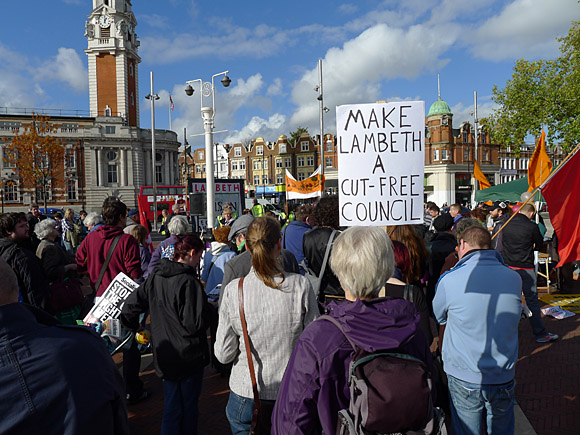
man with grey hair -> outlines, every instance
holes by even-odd
[[[381,288],[394,271],[394,256],[391,242],[385,231],[377,227],[351,227],[340,234],[334,242],[330,263],[344,290],[346,301],[339,304],[333,301],[327,307],[329,315],[341,324],[344,333],[329,320],[320,319],[307,326],[297,341],[280,386],[272,419],[272,434],[305,433],[336,433],[339,425],[339,411],[350,407],[349,368],[353,355],[353,348],[345,336],[364,352],[373,353],[378,349],[408,354],[424,362],[432,374],[432,360],[427,341],[419,326],[419,316],[413,304],[403,299],[377,297]]]
[[[4,260],[0,259],[0,338],[0,346],[5,363],[0,366],[0,433],[16,433],[23,434],[38,433],[85,434],[129,434],[129,430],[122,379],[101,338],[88,328],[59,325],[56,319],[33,307],[18,303],[18,281],[15,274]]]

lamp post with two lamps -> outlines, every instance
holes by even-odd
[[[150,94],[145,95],[145,98],[150,100],[151,104],[151,132],[152,154],[152,180],[154,203],[154,210],[153,214],[154,218],[153,227],[156,232],[157,230],[157,191],[156,168],[156,158],[155,135],[155,100],[159,100],[159,95],[154,93],[154,88],[153,73],[151,70],[150,75],[150,79],[151,85]]]
[[[215,220],[215,184],[213,154],[213,133],[215,113],[215,93],[214,78],[223,75],[221,82],[224,87],[229,87],[231,80],[228,76],[229,71],[225,71],[212,76],[211,82],[204,82],[200,79],[191,80],[186,82],[187,86],[185,91],[188,96],[193,95],[194,90],[191,84],[195,82],[199,82],[201,87],[200,97],[201,111],[201,115],[204,122],[205,142],[206,168],[206,195],[207,221],[208,229],[212,230]],[[204,106],[204,97],[212,96],[212,107]]]

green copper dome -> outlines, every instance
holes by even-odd
[[[440,99],[439,99],[433,103],[430,108],[427,116],[440,115],[451,115],[452,113],[448,104],[444,101]]]

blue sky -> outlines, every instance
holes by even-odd
[[[172,114],[172,127],[182,141],[183,128],[187,127],[188,135],[202,133],[199,93],[190,98],[184,93],[185,81],[200,78],[208,82],[212,75],[228,69],[233,83],[226,89],[217,84],[215,130],[228,130],[215,136],[217,142],[232,143],[260,136],[272,141],[300,126],[307,127],[312,135],[320,133],[317,94],[313,89],[318,83],[317,61],[323,59],[324,105],[330,109],[325,118],[325,133],[335,133],[335,105],[382,101],[425,100],[426,111],[437,98],[437,73],[441,74],[441,96],[452,108],[455,125],[472,120],[474,90],[478,92],[478,110],[481,117],[492,111],[491,93],[494,83],[502,87],[510,77],[515,59],[551,58],[558,54],[557,36],[566,36],[572,21],[580,19],[580,5],[577,0],[461,0],[349,1],[242,2],[227,0],[218,2],[183,0],[150,1],[132,0],[132,7],[138,23],[136,31],[141,41],[139,75],[141,127],[150,128],[150,105],[144,97],[150,90],[149,71],[155,74],[155,90],[161,97],[156,106],[156,128],[169,128],[168,95],[172,94],[176,109]],[[29,107],[89,110],[88,91],[85,21],[92,8],[92,0],[29,0],[2,2],[4,20],[0,32],[0,107]],[[189,141],[195,148],[203,145],[204,137],[190,137]]]

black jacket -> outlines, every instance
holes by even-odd
[[[455,251],[457,245],[456,236],[453,234],[445,232],[437,232],[428,247],[429,254],[428,257],[428,264],[429,280],[427,288],[427,293],[432,301],[433,300],[436,285],[441,274],[441,270],[448,255]]]
[[[526,216],[518,212],[509,223],[505,225],[500,235],[503,234],[502,245],[502,255],[506,265],[519,268],[525,268],[529,269],[534,268],[534,250],[540,250],[543,243],[543,238],[537,224],[533,222]]]
[[[327,245],[333,230],[332,228],[324,227],[320,227],[307,232],[303,235],[303,245],[305,258],[309,267],[314,273],[318,275],[322,267]],[[324,295],[344,296],[344,292],[341,287],[338,278],[331,269],[330,264],[330,256],[329,258],[324,273],[320,290],[321,294],[318,295],[320,300],[324,300]],[[340,233],[339,231],[335,236],[334,241]],[[331,246],[330,254],[333,252]]]
[[[139,314],[149,310],[151,317],[151,340],[153,351],[155,369],[158,376],[168,380],[177,381],[189,377],[209,363],[209,355],[206,332],[209,314],[206,295],[200,282],[196,277],[195,269],[190,266],[165,259],[161,259],[154,271],[139,288],[129,296],[122,309],[121,320],[126,327],[136,331],[139,327]]]
[[[40,260],[36,257],[35,253],[21,246],[10,238],[0,238],[0,257],[5,260],[15,273],[18,280],[21,301],[46,311],[52,314],[53,311],[49,301],[49,294],[48,281],[45,276]]]

